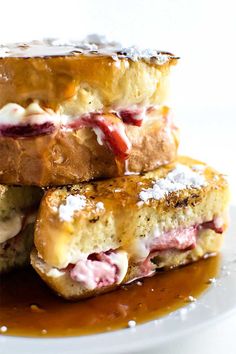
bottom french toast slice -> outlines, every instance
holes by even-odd
[[[55,188],[46,192],[41,204],[35,231],[35,248],[31,255],[31,263],[43,280],[58,294],[68,299],[78,299],[88,297],[111,290],[120,285],[141,278],[153,275],[157,270],[177,267],[217,253],[220,249],[228,220],[227,214],[229,195],[228,186],[224,176],[205,164],[187,157],[180,157],[176,162],[143,175],[122,177],[89,183],[83,183],[70,187]]]

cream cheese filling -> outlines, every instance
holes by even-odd
[[[71,278],[75,281],[82,284],[86,289],[93,290],[97,288],[109,285],[116,284],[120,284],[126,276],[128,268],[128,255],[126,251],[120,250],[116,250],[108,255],[103,255],[103,259],[99,260],[81,259],[75,264],[73,269],[69,273]],[[56,278],[60,277],[69,271],[65,270],[60,270],[56,268],[50,268],[47,272],[47,276]]]
[[[64,126],[69,125],[85,114],[95,113],[102,114],[102,112],[84,112],[83,114],[73,115],[69,115],[61,113],[60,110],[56,112],[49,108],[42,108],[39,103],[35,101],[29,105],[25,108],[20,105],[16,103],[9,103],[4,106],[0,109],[0,125],[7,125],[14,126],[30,124],[31,125],[38,124],[36,125],[41,125],[45,123],[52,123],[55,125],[62,125]],[[147,115],[147,111],[148,107],[139,107],[133,105],[127,108],[121,108],[113,110],[109,113],[115,113],[119,118],[121,110],[122,112],[128,111],[132,112],[139,111],[133,114],[133,120],[140,121],[145,120]],[[161,107],[155,107],[157,109]]]
[[[124,279],[127,273],[129,266],[129,261],[131,257],[131,253],[121,249],[110,250],[99,254],[92,254],[89,256],[82,257],[74,264],[64,269],[50,268],[46,271],[48,277],[58,278],[66,274],[74,281],[79,283],[85,288],[90,290],[114,284],[120,284]],[[132,256],[136,257],[132,259],[140,269],[140,277],[150,276],[156,271],[150,259],[158,252],[175,249],[180,251],[184,251],[190,249],[195,248],[198,236],[201,231],[209,228],[213,230],[217,233],[223,233],[224,229],[225,221],[223,217],[217,215],[210,221],[195,224],[192,226],[174,229],[164,233],[160,231],[157,225],[152,235],[148,235],[144,239],[140,238],[134,247]]]
[[[12,212],[12,213],[10,217],[6,219],[0,220],[0,243],[2,243],[12,238],[18,234],[21,230],[24,216],[21,212]]]
[[[31,212],[26,215],[24,212],[18,211],[12,211],[11,215],[4,219],[0,220],[0,244],[3,243],[19,234],[23,227],[27,226],[26,225],[34,223],[36,219],[37,212]]]
[[[9,103],[4,106],[0,109],[0,125],[10,125],[14,126],[19,125],[32,124],[30,125],[36,124],[40,125],[49,122],[55,124],[55,125],[60,124],[66,124],[69,120],[68,116],[57,113],[50,109],[45,108],[41,108],[37,102],[34,102],[25,108],[18,104],[14,103]]]

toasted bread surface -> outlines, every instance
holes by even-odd
[[[222,218],[222,223],[226,225],[227,221],[226,213],[229,199],[228,185],[224,177],[213,169],[202,163],[187,157],[179,157],[177,162],[140,176],[128,176],[87,183],[82,183],[71,187],[53,188],[47,191],[41,203],[35,234],[35,245],[40,256],[50,267],[63,268],[70,263],[76,263],[81,254],[87,255],[93,253],[97,253],[119,248],[123,249],[128,252],[130,258],[135,258],[135,244],[148,234],[151,238],[157,225],[160,233],[175,229],[186,227],[212,220],[218,216]],[[188,167],[190,171],[195,171],[194,177],[203,178],[205,184],[198,188],[188,187],[171,192],[158,199],[152,198],[145,202],[141,198],[141,192],[146,189],[151,188],[155,182],[168,176],[178,165]],[[66,205],[70,196],[83,197],[83,206],[69,215],[70,219],[61,213],[62,209],[68,212]]]
[[[127,171],[136,172],[142,172],[151,170],[175,160],[177,154],[178,142],[178,130],[174,127],[170,126],[164,115],[158,110],[153,110],[141,127],[126,125],[126,133],[131,145],[131,149],[127,161],[121,160],[114,154],[106,144],[100,145],[97,140],[97,136],[91,128],[83,128],[76,130],[70,130],[58,129],[53,134],[22,138],[0,137],[0,152],[5,158],[0,160],[0,183],[24,185],[35,185],[42,186],[74,184],[83,181],[87,181],[97,178],[107,178],[115,176],[122,175]]]
[[[169,53],[157,51],[145,54],[130,55],[115,48],[111,50],[105,46],[96,50],[87,50],[78,45],[55,45],[51,40],[42,42],[6,46],[4,55],[1,57],[4,47],[0,53],[0,104],[0,108],[11,102],[17,103],[25,107],[31,102],[36,101],[42,105],[60,111],[65,114],[76,115],[99,110],[106,111],[117,107],[122,108],[138,104],[154,105],[163,103],[166,97],[167,84],[170,67],[177,62],[177,58]]]

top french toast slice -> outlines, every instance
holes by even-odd
[[[12,44],[0,47],[0,101],[0,108],[11,102],[17,103],[25,107],[31,102],[36,101],[42,106],[58,110],[63,114],[74,115],[79,115],[90,112],[104,111],[119,108],[124,108],[135,105],[144,104],[149,106],[162,104],[166,97],[167,78],[169,73],[170,67],[176,63],[178,58],[169,53],[155,50],[142,51],[132,48],[123,49],[112,42],[106,44],[77,42],[61,44],[53,40],[35,41],[30,43]]]

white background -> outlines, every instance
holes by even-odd
[[[96,0],[79,1],[71,0],[58,1],[49,0],[25,1],[21,0],[13,1],[1,1],[0,41],[16,41],[54,36],[59,37],[83,38],[90,33],[106,34],[109,38],[121,41],[126,45],[135,43],[143,46],[156,48],[173,52],[182,57],[179,65],[173,69],[171,103],[178,123],[181,128],[181,152],[206,161],[229,175],[232,192],[232,200],[236,202],[236,55],[236,9],[234,0],[215,1],[205,0]],[[201,334],[201,340],[196,336],[176,345],[176,350],[165,348],[159,349],[159,353],[181,353],[194,352],[210,353],[212,349],[216,353],[231,353],[236,353],[236,346],[233,334],[236,330],[236,318],[221,324],[216,328],[210,329],[208,333]]]
[[[33,1],[27,0],[5,1],[1,0],[0,41],[16,41],[53,36],[58,37],[84,38],[88,33],[95,33],[106,34],[108,38],[118,40],[125,44],[136,44],[170,51],[182,57],[178,67],[174,68],[172,78],[172,106],[178,123],[181,128],[181,152],[206,161],[229,175],[233,194],[232,198],[236,201],[236,157],[236,115],[235,111],[236,89],[236,15],[235,0],[112,0],[63,0],[41,0]]]

